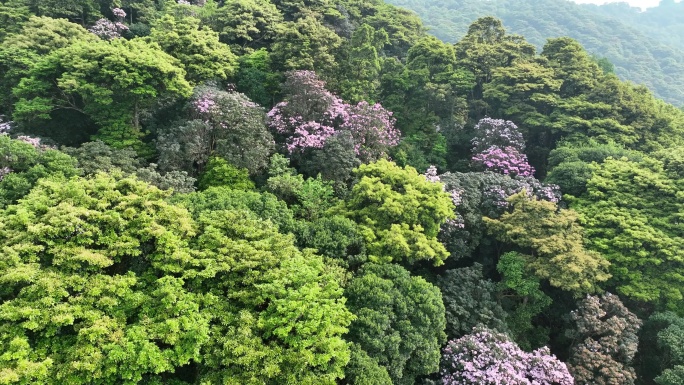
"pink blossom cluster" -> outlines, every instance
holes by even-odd
[[[507,146],[503,149],[497,146],[492,146],[480,153],[479,153],[472,158],[472,162],[475,167],[500,173],[506,175],[516,176],[516,175],[525,177],[533,175],[535,170],[528,162],[526,154],[521,153],[514,147]]]
[[[10,174],[12,171],[13,170],[8,167],[4,167],[0,168],[0,181],[2,181],[6,175]]]
[[[354,105],[350,105],[325,89],[325,83],[319,79],[313,71],[295,71],[289,73],[285,86],[287,93],[286,100],[276,105],[267,115],[268,123],[272,130],[284,137],[287,149],[291,153],[300,152],[310,148],[322,148],[330,137],[344,131],[351,133],[354,143],[354,151],[362,160],[367,161],[376,159],[385,152],[387,148],[397,145],[400,139],[400,133],[394,126],[395,120],[390,112],[378,104],[370,104],[364,101]]]
[[[14,122],[9,121],[5,121],[5,117],[4,115],[0,115],[0,135],[4,135],[8,133],[12,127],[13,123]]]
[[[103,39],[108,40],[112,40],[121,37],[121,34],[129,29],[126,25],[120,22],[113,22],[107,19],[103,18],[97,21],[88,31],[98,36]]]
[[[43,144],[42,143],[40,138],[23,135],[16,137],[16,140],[18,140],[26,143],[31,145],[35,148],[39,150],[53,149],[56,147]]]
[[[538,349],[531,353],[526,352],[521,349],[505,335],[480,327],[476,327],[471,334],[450,342],[443,350],[442,363],[442,384],[447,385],[573,385],[574,381],[565,364],[558,360],[546,347]]]
[[[448,231],[457,229],[461,229],[465,228],[465,220],[462,215],[456,212],[456,218],[447,220],[442,227],[442,229]],[[441,179],[437,173],[437,168],[432,164],[426,171],[424,175],[427,181],[434,183],[441,183]],[[465,192],[461,189],[453,189],[448,191],[450,195],[452,201],[455,207],[458,207],[462,202],[462,194]],[[447,191],[445,185],[442,185],[443,191]]]
[[[494,119],[487,117],[480,120],[474,129],[475,135],[471,142],[473,146],[473,153],[478,153],[492,146],[505,147],[512,147],[522,153],[525,148],[525,142],[522,134],[518,128],[513,122],[500,119]]]
[[[127,15],[126,13],[123,9],[119,8],[113,8],[112,11],[113,15],[118,19],[121,20],[125,19],[126,15]]]
[[[196,111],[201,114],[206,114],[212,112],[216,106],[215,97],[209,93],[205,93],[200,95],[196,99],[191,102]]]
[[[539,199],[555,203],[559,202],[562,196],[559,186],[551,184],[544,184],[532,177],[518,177],[511,178],[507,184],[500,184],[488,186],[483,192],[482,205],[488,216],[496,216],[501,213],[501,209],[508,208],[508,203],[507,198],[524,190],[530,198],[534,196]]]

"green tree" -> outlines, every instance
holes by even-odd
[[[136,39],[128,41],[121,38],[110,42],[77,43],[56,51],[44,58],[30,69],[30,77],[24,78],[14,92],[20,99],[15,106],[15,120],[27,123],[37,120],[49,120],[58,110],[72,111],[76,119],[90,118],[97,124],[99,129],[95,137],[116,148],[131,146],[141,152],[145,152],[145,147],[141,141],[144,131],[141,122],[141,117],[145,110],[153,106],[158,97],[190,96],[191,88],[184,78],[185,72],[178,66],[178,62],[155,46]]]
[[[493,73],[496,68],[510,66],[519,60],[525,60],[534,56],[536,50],[534,46],[526,42],[520,35],[507,35],[500,20],[493,17],[482,17],[471,24],[465,37],[455,45],[455,52],[458,59],[457,63],[475,74],[476,84],[473,90],[473,95],[475,99],[481,98],[484,84],[492,80]]]
[[[222,157],[235,166],[247,169],[250,174],[255,174],[267,165],[268,157],[273,147],[273,139],[266,127],[266,115],[264,109],[251,101],[245,95],[235,92],[225,91],[215,87],[197,87],[193,96],[186,104],[181,119],[159,129],[156,144],[159,155],[159,162],[163,169],[172,170],[184,170],[194,176],[202,172],[210,158],[214,156]]]
[[[312,70],[325,74],[335,74],[338,66],[335,58],[336,52],[342,43],[342,39],[313,16],[307,16],[293,22],[285,22],[278,32],[278,36],[271,48],[271,54],[274,63],[279,63],[282,70]]]
[[[439,366],[440,347],[446,341],[444,307],[439,289],[419,277],[413,277],[402,267],[392,264],[366,264],[349,284],[345,291],[350,310],[356,315],[357,319],[351,323],[348,339],[361,347],[371,359],[376,360],[380,366],[379,372],[364,374],[364,376],[383,376],[383,368],[388,372],[393,384],[413,384],[417,376],[426,375],[437,371]]]
[[[611,262],[612,282],[619,293],[633,299],[667,307],[673,310],[679,310],[684,296],[684,287],[682,277],[682,251],[680,247],[683,235],[679,220],[682,208],[679,180],[669,178],[661,162],[647,157],[640,162],[623,158],[607,160],[594,170],[593,176],[587,183],[587,193],[572,202],[572,206],[581,215],[588,247],[599,252]]]
[[[275,226],[267,221],[259,221],[247,211],[212,211],[199,215],[199,235],[190,245],[199,264],[185,268],[184,275],[193,289],[204,293],[205,312],[211,314],[210,339],[203,349],[203,360],[199,381],[204,383],[243,384],[335,384],[337,379],[342,377],[344,368],[349,360],[349,345],[341,338],[353,317],[346,307],[338,281],[339,272],[325,266],[322,258],[309,251],[300,252],[294,245],[293,237],[280,234]]]
[[[129,148],[119,149],[113,148],[99,141],[85,143],[77,148],[62,147],[61,151],[71,156],[77,160],[77,165],[83,176],[92,176],[100,172],[112,173],[117,170],[127,175],[135,175],[139,179],[155,186],[163,190],[173,189],[174,193],[189,193],[195,190],[194,184],[196,180],[188,175],[186,171],[176,171],[160,172],[154,163],[149,164],[138,156],[136,152]]]
[[[225,187],[241,190],[249,190],[255,187],[253,182],[249,179],[249,175],[247,169],[240,169],[232,165],[222,158],[218,157],[213,157],[208,161],[205,169],[198,181],[200,190],[204,190],[210,187],[217,186],[227,186]]]
[[[0,49],[0,87],[8,92],[0,92],[0,111],[10,112],[17,100],[12,94],[11,90],[18,85],[22,78],[27,77],[32,66],[44,56],[77,42],[95,42],[98,38],[81,26],[62,19],[53,19],[49,17],[39,17],[33,16],[23,24],[19,30],[5,38]]]
[[[50,177],[57,178],[68,178],[78,175],[79,171],[76,167],[77,163],[75,159],[57,150],[34,145],[37,139],[26,138],[30,141],[14,140],[6,135],[0,135],[0,207],[4,207],[17,201],[25,196],[36,184],[42,178]]]
[[[555,203],[540,200],[535,197],[529,198],[525,190],[508,198],[510,210],[497,219],[484,218],[488,231],[500,241],[512,244],[522,248],[529,256],[527,262],[529,267],[539,278],[548,280],[551,285],[577,294],[597,291],[599,283],[606,281],[610,276],[606,271],[610,264],[603,256],[584,247],[583,232],[576,211],[565,209],[558,209]]]
[[[449,254],[445,248],[437,239],[441,224],[454,217],[453,210],[454,206],[448,194],[443,191],[441,183],[429,182],[412,167],[402,168],[386,160],[380,160],[374,163],[361,166],[354,171],[360,182],[355,184],[338,211],[357,222],[366,241],[370,260],[377,262],[399,262],[411,264],[421,260],[428,260],[437,266],[442,264]]]
[[[119,179],[102,174],[92,179],[43,180],[19,204],[8,207],[0,216],[0,247],[3,255],[0,270],[3,283],[0,293],[0,347],[6,353],[0,361],[3,383],[78,384],[108,384],[121,381],[154,383],[177,368],[200,358],[200,347],[209,339],[209,320],[200,311],[199,295],[185,288],[183,279],[176,275],[190,258],[186,240],[194,230],[189,213],[164,202],[168,194],[134,179]]]
[[[390,43],[387,33],[383,30],[377,31],[367,24],[363,24],[355,29],[350,40],[345,48],[348,57],[344,64],[345,80],[342,84],[343,91],[342,96],[345,99],[355,103],[362,100],[373,101],[376,99],[379,86],[379,75],[381,67],[381,59],[379,54],[386,43]]]
[[[179,19],[167,14],[157,21],[152,28],[149,40],[158,44],[167,53],[177,59],[186,73],[187,80],[192,84],[196,84],[215,79],[226,80],[234,74],[237,64],[237,58],[231,51],[229,47],[219,41],[218,34],[207,27],[200,27],[200,20],[189,17]]]
[[[481,325],[493,330],[504,332],[509,331],[506,321],[507,315],[497,300],[498,289],[496,283],[484,278],[482,264],[476,264],[469,267],[448,270],[438,276],[437,283],[441,291],[446,312],[446,333],[449,339],[458,338],[470,333],[475,326]]]
[[[278,29],[284,21],[281,13],[272,2],[264,0],[229,0],[217,9],[211,21],[205,21],[214,30],[219,32],[220,40],[229,45],[237,53],[245,53],[267,47],[275,41]]]
[[[513,339],[525,350],[531,350],[546,345],[549,338],[549,330],[534,323],[534,319],[548,308],[553,303],[552,298],[542,291],[540,279],[531,272],[528,263],[529,257],[516,252],[509,252],[501,256],[496,268],[503,277],[499,285],[502,295],[502,305],[509,315],[506,321]]]

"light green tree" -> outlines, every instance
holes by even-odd
[[[548,280],[551,285],[577,294],[595,292],[601,282],[605,282],[610,276],[607,272],[609,262],[601,255],[584,247],[583,230],[579,222],[577,213],[572,210],[557,208],[555,203],[528,197],[525,190],[508,198],[511,209],[497,219],[483,218],[489,232],[500,241],[518,246],[528,255],[527,262],[529,267],[539,278]]]
[[[411,264],[421,260],[431,261],[435,266],[440,266],[449,255],[446,249],[437,239],[440,228],[448,219],[454,218],[454,206],[449,195],[444,192],[441,184],[427,181],[424,176],[411,167],[402,168],[387,160],[380,160],[374,163],[362,165],[354,171],[359,181],[352,189],[342,205],[338,209],[341,213],[357,222],[366,241],[370,260],[377,262],[395,262]]]
[[[228,46],[220,42],[218,34],[207,27],[200,27],[200,20],[190,17],[177,19],[171,15],[167,14],[155,22],[148,40],[158,44],[164,51],[178,60],[181,66],[186,72],[186,78],[192,84],[197,84],[213,79],[225,80],[233,75],[237,66],[237,59]]]

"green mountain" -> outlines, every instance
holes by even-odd
[[[601,6],[576,4],[565,0],[494,0],[490,1],[474,0],[444,0],[427,2],[419,0],[389,0],[393,4],[408,8],[418,13],[432,34],[447,42],[456,42],[466,34],[469,25],[478,18],[484,16],[494,16],[501,19],[509,32],[522,35],[530,42],[541,48],[548,38],[568,36],[578,40],[587,51],[599,57],[606,57],[615,67],[615,71],[622,79],[645,85],[661,98],[676,105],[684,105],[684,41],[680,38],[684,33],[684,3],[676,3],[672,0],[663,1],[660,6],[643,12],[624,3]]]

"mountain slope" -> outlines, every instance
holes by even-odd
[[[604,7],[580,5],[564,0],[494,0],[490,1],[474,0],[441,0],[427,3],[420,0],[390,0],[394,4],[416,11],[434,35],[445,41],[454,42],[464,36],[470,23],[480,17],[490,15],[501,19],[509,32],[523,35],[530,42],[541,48],[548,38],[568,36],[577,40],[591,53],[600,57],[605,57],[614,64],[616,73],[623,79],[645,85],[661,98],[678,106],[684,105],[684,48],[673,44],[681,34],[664,41],[662,32],[653,36],[648,33],[656,29],[638,26],[647,23],[656,24],[662,12],[652,11],[647,18],[625,5]],[[622,9],[619,13],[610,11],[615,7]],[[678,26],[676,16],[671,25]],[[683,6],[675,3],[677,7]]]

